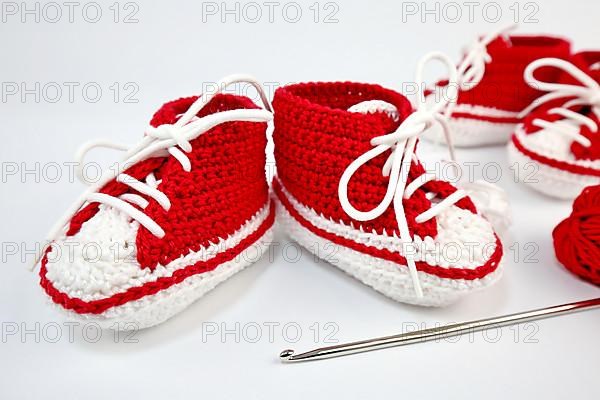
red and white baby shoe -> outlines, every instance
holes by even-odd
[[[72,207],[50,235],[48,247],[44,250],[40,273],[41,285],[51,301],[74,318],[93,320],[105,328],[132,329],[148,327],[164,321],[182,310],[211,289],[258,259],[271,241],[274,209],[271,205],[265,171],[266,122],[273,117],[263,93],[266,110],[258,108],[249,98],[220,93],[228,84],[247,81],[261,89],[253,79],[233,75],[219,83],[217,92],[196,97],[184,98],[167,103],[155,114],[142,140],[127,151],[124,161],[106,173],[100,182],[91,186]],[[103,146],[126,150],[123,146],[98,141],[82,148],[81,159],[90,148]]]
[[[404,96],[376,85],[343,82],[295,84],[278,89],[274,95],[275,125],[274,137],[277,172],[274,184],[279,221],[291,238],[315,254],[387,296],[398,301],[429,306],[441,306],[452,302],[470,291],[491,285],[501,275],[502,246],[490,223],[478,213],[476,207],[467,193],[426,171],[416,153],[418,137],[427,127],[441,119],[442,102],[431,109],[426,108],[423,96],[416,112]]]
[[[535,101],[523,111],[524,123],[517,127],[508,146],[510,161],[517,167],[519,180],[539,191],[554,197],[569,199],[576,197],[585,187],[600,184],[600,51],[575,53],[570,62],[561,59],[551,58],[540,59],[530,63],[525,72],[525,78],[531,86],[549,92]],[[550,69],[561,72],[557,80],[545,80],[538,72]]]
[[[528,36],[506,35],[515,25],[491,33],[477,41],[468,50],[458,68],[458,96],[456,104],[450,104],[446,112],[452,133],[452,140],[455,145],[465,147],[507,143],[517,123],[522,122],[519,113],[543,93],[526,84],[523,78],[523,71],[528,64],[539,58],[552,57],[566,59],[570,58],[570,43],[563,39],[546,36]],[[428,140],[439,141],[441,134],[440,126],[435,126],[422,135]],[[435,89],[427,91],[428,97],[434,102],[440,95],[437,89],[448,84],[446,80],[437,84]],[[547,79],[551,80],[555,78],[551,70]]]

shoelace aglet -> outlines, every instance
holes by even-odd
[[[411,279],[412,280],[415,292],[417,298],[422,299],[424,296],[419,277],[418,276],[418,271],[416,267],[416,265],[413,259],[409,261],[407,257],[407,262]]]
[[[30,272],[34,272],[39,262],[39,257],[38,259],[37,255],[35,261],[31,263],[27,266],[27,270]]]
[[[415,291],[418,298],[423,298],[424,296],[422,288],[419,280],[417,280],[415,286]]]
[[[34,261],[30,263],[27,267],[27,270],[30,272],[34,272],[34,271],[39,263],[40,263],[43,257],[43,255],[46,249],[46,247],[43,247],[40,252],[37,252],[35,256]]]
[[[389,336],[371,339],[315,349],[304,353],[296,354],[294,350],[288,349],[280,353],[279,357],[282,362],[287,363],[325,359],[394,347],[458,336],[492,328],[496,328],[578,312],[600,308],[600,298],[587,300],[501,316],[431,328]]]

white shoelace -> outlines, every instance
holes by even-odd
[[[471,90],[481,82],[485,73],[486,65],[492,61],[492,57],[487,50],[487,46],[498,37],[505,35],[509,32],[517,28],[518,24],[511,24],[491,32],[480,39],[475,40],[473,44],[466,49],[464,58],[457,68],[459,88],[464,91]]]
[[[417,190],[430,181],[436,179],[434,174],[424,173],[407,185],[407,180],[412,163],[415,157],[415,146],[419,135],[437,121],[442,127],[450,152],[450,156],[454,160],[454,151],[446,118],[443,114],[444,107],[457,99],[457,71],[452,61],[444,54],[435,52],[428,54],[419,61],[416,72],[416,83],[423,82],[422,76],[425,65],[431,60],[440,60],[449,70],[449,91],[441,101],[427,105],[423,93],[419,92],[416,110],[405,119],[394,132],[373,138],[370,143],[375,147],[361,155],[348,166],[341,177],[338,188],[339,199],[342,207],[349,217],[359,221],[368,221],[378,218],[393,204],[395,214],[403,247],[403,251],[417,296],[424,297],[419,279],[413,252],[406,246],[414,246],[404,209],[403,200],[409,199]],[[383,176],[390,178],[385,196],[378,206],[368,211],[357,210],[348,200],[348,185],[351,178],[361,166],[387,151],[391,151],[382,169]],[[416,217],[416,223],[423,223],[435,217],[468,195],[465,191],[458,190],[451,195],[433,205],[427,210]]]
[[[512,23],[489,33],[480,39],[476,39],[470,46],[467,46],[463,52],[465,56],[456,69],[457,73],[457,79],[454,84],[459,90],[468,91],[477,86],[481,81],[485,75],[486,65],[492,61],[492,57],[487,50],[487,46],[497,38],[505,35],[509,32],[515,30],[519,24]],[[446,105],[444,112],[445,118],[450,118],[456,106],[456,100]],[[442,137],[436,136],[434,143],[440,143]],[[452,84],[449,79],[448,86]],[[435,95],[437,100],[438,95]]]
[[[532,124],[540,128],[557,132],[586,147],[591,146],[591,141],[580,133],[580,127],[585,126],[595,133],[598,131],[598,125],[593,119],[572,110],[573,106],[590,106],[596,118],[600,118],[600,85],[594,79],[571,63],[562,59],[550,58],[542,58],[534,61],[527,66],[524,73],[524,79],[531,87],[548,92],[534,101],[520,113],[520,118],[524,117],[536,108],[547,102],[562,98],[571,98],[560,107],[555,107],[548,110],[548,114],[558,115],[563,118],[553,122],[538,118],[533,120]],[[557,68],[568,74],[580,83],[580,85],[559,83],[545,82],[539,80],[534,77],[535,70],[542,67],[552,67]]]
[[[77,173],[80,180],[89,184],[83,175],[83,160],[89,151],[99,147],[117,149],[126,152],[122,162],[116,167],[106,171],[98,182],[90,186],[73,204],[49,233],[43,249],[36,259],[32,269],[39,262],[47,246],[62,233],[73,216],[86,204],[97,203],[108,205],[124,213],[147,229],[158,238],[164,237],[165,232],[151,217],[133,205],[146,209],[149,203],[142,195],[154,199],[166,212],[170,209],[171,203],[168,197],[157,188],[160,183],[152,173],[143,182],[123,173],[128,168],[148,158],[173,156],[181,165],[184,171],[189,172],[191,168],[191,162],[186,154],[193,150],[190,142],[214,127],[227,122],[239,121],[254,122],[269,122],[272,118],[272,108],[262,87],[254,78],[243,75],[232,75],[221,80],[217,85],[217,90],[210,93],[202,94],[174,124],[167,124],[147,128],[145,137],[131,148],[110,141],[100,140],[88,142],[77,153],[78,168]],[[256,88],[266,109],[237,109],[218,112],[198,118],[197,113],[205,107],[217,94],[221,93],[229,86],[236,83],[248,83]],[[141,194],[129,193],[115,197],[98,191],[114,179]]]

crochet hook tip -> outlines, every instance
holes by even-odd
[[[337,351],[328,351],[334,348],[319,348],[307,352],[296,354],[294,350],[288,349],[281,352],[279,357],[281,362],[286,363],[291,363],[296,362],[316,360],[325,358],[329,358],[333,357],[337,355]]]
[[[280,361],[284,362],[288,362],[293,361],[294,351],[295,350],[288,349],[283,351],[279,354]]]

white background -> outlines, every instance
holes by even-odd
[[[304,252],[296,263],[289,260],[299,248],[287,246],[288,260],[284,259],[285,235],[279,234],[273,260],[265,259],[227,282],[181,314],[161,326],[137,333],[132,344],[106,330],[97,343],[90,343],[97,332],[75,328],[72,344],[62,318],[46,304],[35,275],[27,272],[20,255],[3,254],[0,284],[0,317],[4,333],[15,325],[19,332],[0,341],[0,398],[247,398],[519,398],[556,398],[597,399],[600,356],[598,312],[567,316],[530,325],[466,337],[454,342],[430,343],[319,362],[283,366],[277,359],[279,351],[290,347],[300,351],[323,345],[330,321],[338,330],[333,337],[341,342],[397,333],[413,324],[436,324],[481,318],[598,296],[598,288],[572,277],[554,260],[551,229],[570,212],[570,203],[547,199],[515,183],[502,147],[458,152],[461,159],[496,162],[504,168],[501,183],[513,202],[514,225],[507,241],[505,278],[497,285],[445,309],[425,309],[394,303]],[[131,144],[139,138],[152,113],[166,100],[198,93],[208,84],[232,72],[250,72],[269,85],[308,80],[350,80],[375,82],[400,90],[403,82],[411,81],[416,60],[429,50],[441,50],[458,60],[461,48],[480,34],[515,19],[514,2],[497,2],[502,13],[499,23],[491,23],[496,11],[489,7],[487,17],[482,14],[483,3],[477,6],[470,22],[467,8],[459,1],[463,17],[457,22],[444,21],[443,3],[438,4],[439,15],[403,15],[402,1],[338,1],[334,24],[322,21],[335,8],[320,1],[318,22],[311,7],[314,2],[298,2],[303,17],[294,24],[294,8],[283,14],[284,1],[277,6],[270,23],[267,7],[261,3],[262,18],[253,24],[257,10],[238,6],[239,23],[234,14],[221,16],[222,3],[179,1],[137,3],[136,23],[113,22],[112,2],[101,2],[102,17],[98,23],[86,22],[82,16],[83,2],[76,7],[70,24],[67,6],[61,5],[62,19],[52,24],[56,10],[39,6],[39,23],[33,15],[4,15],[0,27],[0,80],[4,89],[14,83],[32,88],[55,82],[64,88],[61,98],[54,104],[55,92],[40,93],[39,103],[33,96],[8,95],[0,102],[0,157],[3,167],[38,168],[39,183],[34,175],[2,176],[0,195],[0,242],[19,244],[20,250],[44,239],[45,233],[84,187],[68,179],[66,167],[57,183],[44,178],[44,164],[69,162],[80,143],[100,136]],[[576,49],[600,47],[599,2],[571,1],[517,2],[519,22],[534,10],[537,23],[522,23],[521,32],[544,32],[571,37]],[[95,103],[85,99],[80,88],[88,82],[101,87],[103,96]],[[238,330],[239,344],[234,335],[202,337],[208,328]],[[130,82],[138,89],[134,103],[124,103],[124,85]],[[69,101],[65,82],[77,82],[73,102]],[[121,2],[119,20],[134,9]],[[116,81],[121,90],[116,103],[110,88]],[[298,325],[303,330],[297,343],[289,343]],[[57,334],[54,323],[60,324],[62,337],[55,343],[48,343]],[[254,343],[256,323],[262,327],[262,336]],[[219,9],[215,16],[202,12],[213,5]],[[456,18],[455,9],[446,8],[446,18]],[[39,333],[39,344],[34,333],[21,336],[25,328]],[[275,322],[272,344],[267,326]],[[94,18],[94,9],[87,8],[86,18]],[[532,243],[540,249],[532,255]]]

